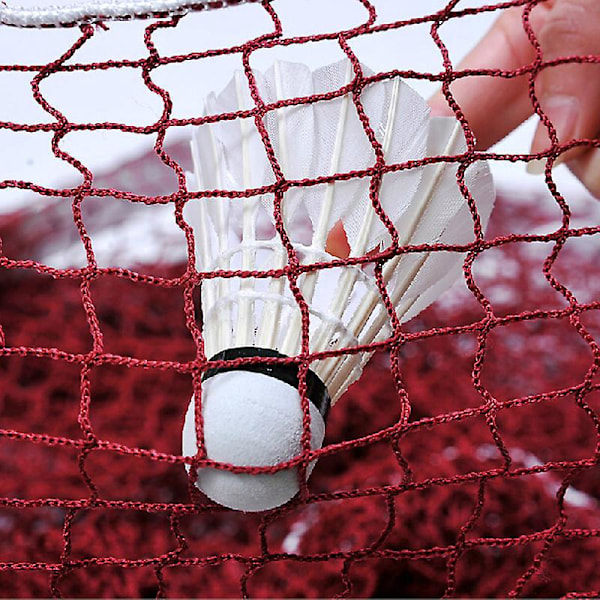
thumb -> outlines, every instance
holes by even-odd
[[[579,138],[594,138],[600,131],[600,64],[569,63],[545,68],[536,79],[536,92],[542,110],[549,120],[560,144]],[[544,61],[566,56],[600,55],[600,2],[596,0],[556,0],[544,22],[538,36]],[[531,149],[532,153],[543,152],[551,146],[551,129],[541,121],[534,136]],[[587,148],[581,147],[560,156],[560,161],[570,161],[585,152]],[[532,161],[530,171],[538,171],[541,165]]]

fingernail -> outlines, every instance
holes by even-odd
[[[539,175],[544,173],[548,159],[544,158],[539,159],[533,159],[526,163],[526,170],[528,174],[535,175]],[[554,161],[552,165],[552,169],[553,171],[556,167],[565,162],[564,154],[560,154]]]
[[[579,100],[575,97],[563,95],[557,95],[541,100],[541,107],[550,121],[556,131],[559,143],[564,143],[573,138],[575,133],[579,112]],[[548,132],[544,124],[540,123],[535,134],[531,149],[532,154],[545,150],[550,144],[550,140]]]
[[[542,103],[542,107],[555,129],[560,143],[565,143],[574,137],[575,130],[579,113],[579,99],[569,96],[554,96]]]
[[[543,158],[541,159],[532,159],[527,163],[526,168],[527,173],[534,175],[539,175],[544,173],[546,165],[547,160]]]

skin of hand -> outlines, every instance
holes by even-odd
[[[542,110],[555,128],[559,143],[563,144],[575,139],[600,139],[600,63],[570,63],[551,66],[540,71],[535,81],[535,92]],[[529,73],[511,78],[484,76],[469,76],[457,79],[450,85],[450,91],[460,107],[477,139],[477,148],[488,149],[533,114],[534,110],[529,94]],[[600,59],[600,0],[545,0],[535,6],[530,13],[530,24],[540,45],[543,61],[569,56],[592,56]],[[467,56],[457,69],[490,69],[513,70],[533,64],[536,57],[535,50],[523,27],[523,7],[513,7],[504,11],[486,35]],[[564,162],[594,196],[600,199],[600,148],[581,146],[563,153],[554,163]],[[550,150],[552,144],[547,127],[540,121],[532,142],[531,154]],[[429,100],[433,115],[454,115],[441,91]],[[543,173],[545,160],[528,162],[528,172]]]

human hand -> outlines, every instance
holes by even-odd
[[[563,144],[573,139],[600,139],[600,63],[571,63],[548,67],[539,72],[535,82],[535,91],[541,107],[555,128],[559,143]],[[513,78],[471,76],[459,79],[451,84],[451,92],[461,108],[477,138],[478,148],[485,149],[501,139],[535,112],[529,94],[529,73]],[[547,0],[533,8],[530,23],[541,47],[543,61],[548,61],[563,56],[594,56],[600,59],[600,0]],[[531,64],[536,58],[535,50],[525,32],[522,19],[523,7],[514,7],[505,11],[478,45],[471,51],[458,68],[463,69],[491,69],[512,70]],[[581,146],[562,153],[555,163],[564,161],[593,195],[600,198],[600,148]],[[546,126],[540,122],[532,142],[531,153],[543,152],[551,147],[551,141]],[[443,95],[439,92],[429,101],[434,115],[453,115],[452,111]],[[542,160],[528,162],[528,172],[541,173],[546,162]]]

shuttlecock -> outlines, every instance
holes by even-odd
[[[303,419],[295,365],[254,364],[205,372],[202,397],[203,435],[208,459],[238,466],[278,465],[302,454]],[[206,355],[219,360],[253,356],[292,357],[301,352],[301,314],[286,277],[207,278],[202,285],[203,332]],[[266,113],[264,123],[277,160],[287,181],[296,181],[367,169],[375,163],[375,154],[350,94],[311,103],[286,106]],[[328,233],[341,220],[352,256],[362,256],[391,242],[391,235],[373,208],[369,193],[369,176],[291,187],[286,192],[281,205],[284,226],[301,264],[326,263],[334,259],[326,250]],[[264,271],[285,268],[289,258],[274,225],[273,196],[263,195],[246,198],[206,198],[186,204],[186,218],[194,226],[199,270]],[[456,180],[456,163],[441,162],[419,167],[392,171],[384,175],[377,194],[381,205],[398,232],[401,244],[466,244],[474,240],[473,218]],[[309,346],[311,353],[366,344],[385,339],[390,334],[389,316],[368,266],[350,265],[317,269],[301,275],[297,283],[310,311]],[[430,118],[426,102],[399,78],[369,84],[359,98],[388,164],[400,164],[430,156],[461,154],[467,148],[460,124],[451,118]],[[276,179],[253,119],[224,120],[197,128],[191,143],[195,172],[189,182],[198,189],[250,189],[272,184]],[[455,252],[413,252],[390,258],[382,271],[387,290],[401,322],[409,320],[435,300],[460,274],[463,255]],[[223,469],[199,468],[197,486],[214,501],[240,511],[263,511],[290,501],[299,490],[298,469],[283,469],[273,474],[237,474]],[[371,354],[356,352],[312,362],[306,382],[310,405],[311,448],[322,447],[327,410],[360,375]],[[256,73],[261,96],[266,103],[316,94],[347,85],[354,75],[350,62],[344,61],[313,71],[303,65],[280,62],[265,74]],[[467,168],[465,181],[476,203],[483,226],[487,223],[494,201],[493,183],[486,163],[478,162]],[[233,112],[248,107],[249,93],[242,74],[237,74],[219,96],[211,95],[206,101],[206,114]],[[197,453],[193,398],[188,408],[183,433],[183,454],[190,457]]]

